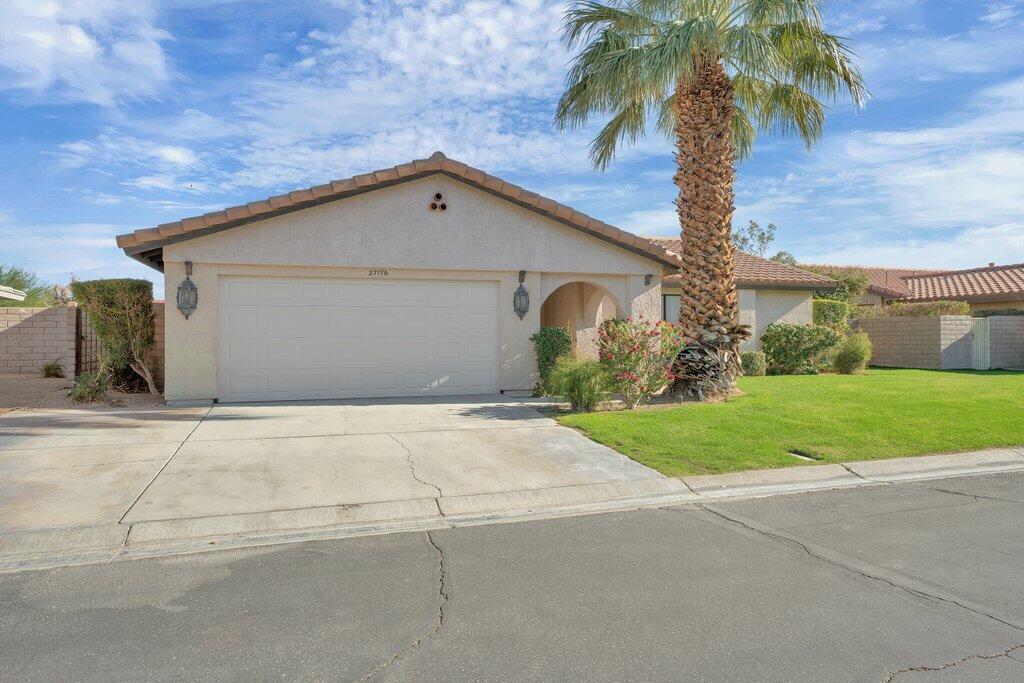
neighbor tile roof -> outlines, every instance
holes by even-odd
[[[163,245],[215,232],[402,182],[434,174],[444,174],[607,241],[618,245],[674,268],[679,266],[679,257],[658,244],[615,227],[561,204],[447,157],[442,152],[436,152],[428,159],[418,160],[392,167],[248,203],[117,236],[117,243],[129,256],[160,269]]]
[[[909,301],[952,300],[976,301],[1024,300],[1024,263],[999,266],[992,266],[934,274],[913,275],[906,278],[908,293],[903,299]]]
[[[734,256],[734,277],[737,285],[799,287],[805,286],[809,289],[833,289],[837,283],[826,276],[804,270],[794,266],[765,259],[737,250]],[[681,249],[681,240],[677,238],[669,238],[649,237],[648,239],[676,253]],[[664,277],[664,282],[679,282],[681,278],[680,274]]]
[[[825,269],[829,272],[841,273],[846,272],[854,272],[864,274],[868,279],[868,292],[889,299],[902,298],[910,293],[904,278],[912,275],[933,274],[947,272],[942,270],[850,266],[815,265],[812,267]]]

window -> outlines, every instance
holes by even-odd
[[[680,295],[662,295],[663,301],[662,319],[671,322],[677,322],[679,317],[680,301]]]

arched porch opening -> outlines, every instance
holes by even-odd
[[[582,281],[575,281],[561,285],[546,298],[541,307],[541,325],[545,327],[562,327],[568,330],[578,352],[586,356],[596,359],[598,354],[597,331],[603,321],[619,316],[618,308],[614,299],[608,290],[598,285]]]

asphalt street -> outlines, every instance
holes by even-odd
[[[7,680],[323,679],[338,680],[653,680],[1024,681],[1024,473],[1004,473],[659,509],[236,550],[0,575],[0,678]]]

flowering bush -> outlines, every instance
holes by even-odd
[[[650,322],[641,317],[637,318],[607,320],[600,327],[598,333],[599,359],[608,368],[614,388],[621,396],[628,409],[633,409],[656,393],[664,389],[673,379],[670,368],[676,356],[685,344],[680,327],[664,321]]]

